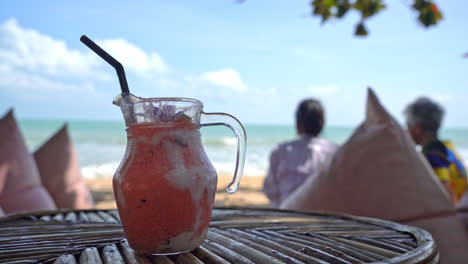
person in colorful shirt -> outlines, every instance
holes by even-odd
[[[404,111],[408,130],[416,144],[422,145],[422,152],[432,167],[435,173],[450,195],[454,204],[460,200],[467,188],[467,173],[460,157],[455,150],[453,144],[449,141],[443,141],[439,139],[438,133],[444,114],[443,108],[435,102],[425,97],[421,97],[408,105]]]
[[[266,195],[270,200],[272,207],[276,208],[309,177],[314,177],[319,171],[331,158],[338,148],[337,145],[319,136],[324,124],[324,111],[320,101],[313,99],[306,99],[300,103],[296,112],[296,127],[299,138],[281,144],[274,149],[270,156],[270,164],[268,172],[264,182],[264,191]]]

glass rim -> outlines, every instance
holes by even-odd
[[[131,103],[133,104],[137,104],[151,102],[149,103],[158,102],[174,102],[174,103],[178,102],[191,103],[202,108],[204,107],[203,103],[199,100],[193,98],[183,97],[151,97],[147,98],[136,96],[130,93],[125,95],[123,93],[119,93],[112,103],[116,104],[117,100],[118,101],[124,97],[131,96],[129,97],[134,98]]]
[[[186,102],[198,104],[203,105],[203,103],[199,100],[191,98],[181,97],[157,97],[145,98],[139,97],[137,98],[141,99],[141,102],[158,102],[162,101],[177,102]]]
[[[151,97],[147,98],[136,96],[132,94],[129,94],[138,99],[138,102],[135,103],[146,102],[159,102],[164,101],[181,102],[185,102],[198,104],[203,105],[203,103],[199,100],[193,98],[183,97]]]

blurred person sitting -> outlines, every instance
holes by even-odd
[[[300,102],[296,112],[296,127],[299,138],[279,145],[272,152],[270,156],[270,166],[264,182],[264,192],[271,202],[271,206],[276,208],[308,178],[314,176],[324,164],[336,151],[339,146],[325,139],[318,137],[324,125],[325,120],[323,107],[319,101],[314,99],[307,99]]]
[[[422,146],[422,152],[430,164],[437,176],[448,192],[454,204],[458,202],[467,188],[467,173],[460,157],[455,150],[454,145],[449,141],[440,141],[438,133],[444,114],[443,108],[435,102],[425,97],[420,97],[406,107],[404,111],[408,130],[416,144]]]

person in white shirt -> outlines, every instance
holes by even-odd
[[[338,148],[338,146],[332,142],[319,137],[325,121],[323,108],[320,102],[314,99],[307,99],[301,101],[296,112],[296,127],[299,138],[294,140],[283,143],[276,147],[272,152],[270,156],[270,166],[264,182],[264,191],[266,195],[270,200],[272,207],[276,208],[291,194],[309,177],[313,177],[325,163],[329,161]]]

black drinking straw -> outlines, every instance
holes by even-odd
[[[121,63],[119,62],[110,55],[90,39],[85,35],[81,36],[80,41],[90,48],[92,50],[103,59],[107,62],[114,67],[117,73],[122,92],[122,95],[126,96],[130,93],[129,90],[126,78],[124,69]]]

